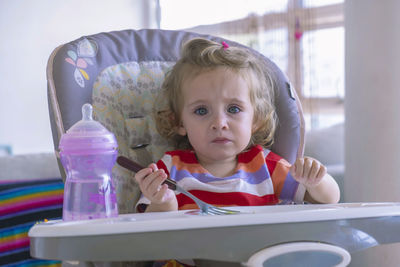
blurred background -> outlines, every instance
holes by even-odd
[[[55,0],[0,0],[0,7],[0,60],[0,155],[40,153],[53,151],[53,147],[48,114],[46,84],[46,67],[48,58],[54,48],[60,45],[83,36],[107,31],[127,29],[157,28],[174,30],[181,29],[221,36],[251,46],[273,60],[288,76],[302,101],[307,126],[307,130],[322,128],[344,122],[344,17],[343,0],[234,0],[226,1],[204,0],[200,1],[192,0],[71,0],[67,1]]]

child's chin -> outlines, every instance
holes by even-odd
[[[227,153],[226,151],[222,151],[221,153],[216,152],[211,156],[213,160],[218,161],[223,161],[231,159],[236,158],[237,154],[238,153]]]

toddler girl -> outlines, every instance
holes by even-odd
[[[143,192],[138,204],[138,209],[143,209],[147,212],[197,208],[193,201],[182,194],[176,194],[162,183],[168,176],[194,195],[208,203],[218,206],[241,206],[272,205],[284,201],[320,203],[337,203],[341,194],[337,184],[327,172],[325,166],[315,159],[307,157],[297,159],[292,166],[284,159],[268,149],[272,145],[277,122],[274,106],[273,80],[262,71],[267,67],[250,52],[244,48],[230,47],[224,42],[220,44],[206,39],[198,38],[189,41],[184,45],[180,59],[167,74],[162,87],[162,97],[168,101],[168,110],[156,111],[156,122],[160,134],[174,142],[178,150],[167,152],[156,164],[152,164],[136,173],[135,178]]]

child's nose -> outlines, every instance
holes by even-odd
[[[211,128],[215,130],[225,129],[229,128],[228,127],[227,119],[225,114],[219,114],[219,113],[214,115],[212,121]]]

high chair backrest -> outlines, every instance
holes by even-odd
[[[234,42],[222,38],[189,32],[145,29],[145,30],[127,30],[101,33],[82,37],[56,48],[49,58],[47,70],[49,110],[55,150],[58,158],[60,136],[82,117],[81,108],[84,103],[92,103],[94,110],[94,117],[117,136],[119,154],[133,159],[144,165],[158,160],[166,150],[171,148],[166,141],[157,133],[151,113],[155,97],[160,89],[165,74],[179,58],[182,43],[195,37],[203,37],[219,42],[225,41],[232,46],[243,46]],[[249,49],[258,57],[265,61],[267,67],[272,70],[276,85],[275,102],[277,115],[279,120],[274,143],[271,150],[291,162],[303,154],[304,134],[304,122],[300,102],[286,77],[275,64],[254,50]],[[116,183],[120,213],[133,212],[134,204],[139,197],[139,190],[132,178],[132,174],[117,165],[113,169],[113,177]],[[61,172],[65,175],[61,164],[59,164]]]

